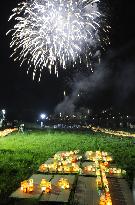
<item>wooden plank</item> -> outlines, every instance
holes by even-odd
[[[77,185],[74,197],[74,203],[80,205],[99,205],[99,198],[97,190],[96,181],[96,177],[89,177],[79,176],[78,179]]]
[[[21,191],[21,188],[19,188],[9,196],[12,198],[17,198],[24,199],[28,199],[32,198],[37,199],[39,198],[42,192],[39,185],[40,185],[41,179],[44,178],[48,180],[51,180],[52,176],[53,175],[51,175],[36,174],[32,175],[29,179],[31,178],[33,179],[34,187],[34,191],[30,193],[25,193]]]
[[[45,164],[52,164],[54,162],[54,158],[49,158],[46,162],[45,160]]]
[[[43,192],[43,194],[40,199],[40,202],[52,202],[61,203],[65,203],[69,201],[69,198],[71,191],[75,178],[75,176],[73,175],[55,175],[53,179],[51,180],[52,184],[52,191],[51,193],[45,194]],[[65,189],[65,190],[58,187],[57,186],[57,182],[58,182],[60,178],[65,178],[69,180],[70,185],[70,189]]]
[[[133,200],[132,194],[125,179],[113,178],[108,178],[109,186],[110,191],[113,205],[134,205]]]
[[[133,197],[128,185],[127,181],[124,179],[118,179],[118,181],[120,185],[120,187],[122,191],[127,205],[133,205],[134,204],[133,199]]]
[[[125,177],[120,174],[112,174],[106,173],[106,176],[109,178],[122,178]]]

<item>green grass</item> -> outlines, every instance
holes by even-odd
[[[102,134],[89,132],[85,133],[60,132],[46,131],[34,131],[30,134],[24,134],[14,133],[6,137],[0,139],[0,201],[7,198],[11,192],[12,192],[19,186],[20,182],[28,177],[32,174],[36,172],[40,164],[46,161],[50,157],[58,151],[65,150],[71,150],[78,149],[83,152],[90,150],[102,150],[111,152],[113,156],[116,163],[122,168],[127,170],[127,178],[131,186],[132,176],[135,169],[135,145],[132,143],[135,141],[134,139],[113,137]]]

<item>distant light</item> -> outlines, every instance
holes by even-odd
[[[44,114],[42,114],[40,115],[41,119],[45,119],[46,115]]]
[[[2,112],[5,116],[6,113],[6,110],[4,109],[3,108]]]
[[[115,118],[114,116],[113,119]]]
[[[128,115],[127,118],[129,117]]]

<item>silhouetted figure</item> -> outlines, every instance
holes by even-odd
[[[19,129],[18,127],[18,132],[24,133],[24,124],[20,124]]]

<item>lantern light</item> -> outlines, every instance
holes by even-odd
[[[22,182],[21,183],[21,190],[25,193],[29,193],[33,191],[34,190],[33,179],[28,179],[30,180],[26,180]]]
[[[40,186],[42,191],[46,193],[47,193],[51,192],[52,186],[51,187],[51,182],[50,182],[43,178],[41,181]]]

